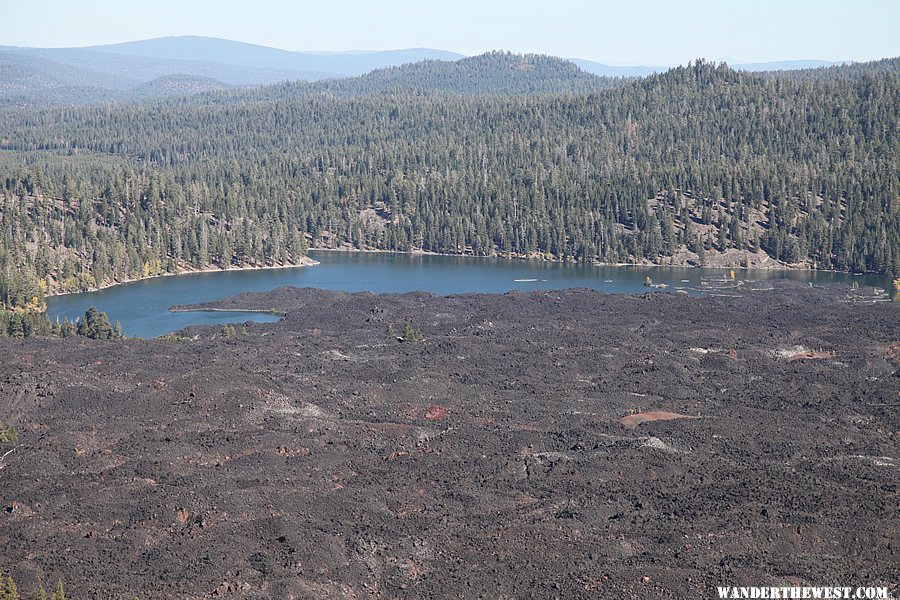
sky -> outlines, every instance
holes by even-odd
[[[231,39],[291,50],[379,50],[418,47],[436,48],[471,55],[495,49],[589,59],[609,64],[642,65],[673,65],[699,58],[733,63],[799,59],[846,60],[861,61],[900,55],[900,0],[513,0],[155,0],[0,0],[0,45],[51,47],[84,46],[176,35],[201,35]]]

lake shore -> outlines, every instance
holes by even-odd
[[[632,267],[653,269],[662,268],[749,271],[753,270],[776,271],[829,273],[845,273],[849,275],[854,273],[832,269],[814,269],[807,265],[786,263],[770,258],[768,260],[747,266],[718,264],[709,264],[701,265],[685,263],[675,264],[654,263],[649,261],[641,262],[613,262],[589,261],[583,264],[599,267]],[[531,261],[564,264],[582,264],[577,261],[560,259],[537,255],[502,254],[482,255],[459,253],[441,253],[418,249],[408,251],[376,249],[369,248],[363,249],[348,247],[333,248],[329,247],[311,247],[308,251],[315,252],[344,253],[385,254],[421,256],[438,256],[480,259],[504,259],[514,261]]]
[[[212,312],[235,313],[247,313],[262,314],[279,315],[283,316],[284,314],[273,309],[252,309],[238,308],[234,309],[214,308],[205,307],[191,308],[190,306],[180,305],[175,305],[167,309],[171,312],[179,313],[180,312]]]
[[[532,262],[575,265],[580,264],[601,268],[619,268],[623,267],[652,270],[657,269],[712,270],[726,272],[730,271],[743,272],[750,271],[828,273],[857,275],[832,269],[814,269],[806,265],[793,265],[772,259],[745,266],[706,264],[702,266],[691,264],[660,264],[649,262],[608,262],[592,261],[585,263],[548,257],[544,255],[535,256],[496,254],[483,256],[473,254],[451,253],[441,253],[418,249],[406,251],[375,249],[370,248],[358,249],[351,247],[328,248],[324,247],[312,247],[307,251],[341,254],[376,254],[410,256],[455,257],[470,259],[499,259],[514,262]],[[314,266],[321,263],[307,255],[295,263],[282,265],[245,266],[222,268],[191,269],[182,271],[128,279],[109,283],[86,290],[71,292],[55,292],[46,294],[47,298],[61,297],[99,291],[136,282],[167,277],[207,273],[246,271],[278,270]]]
[[[855,285],[886,290],[891,283],[886,279],[804,271],[751,271],[635,266],[597,266],[559,262],[514,260],[505,258],[459,259],[449,256],[417,256],[406,253],[320,252],[310,251],[310,259],[322,263],[313,269],[247,269],[224,271],[219,275],[163,279],[91,293],[48,298],[47,310],[51,318],[76,320],[91,306],[96,306],[121,323],[128,335],[147,338],[165,334],[192,325],[234,322],[246,317],[268,319],[270,315],[232,314],[221,312],[193,312],[198,305],[244,292],[261,292],[286,287],[331,289],[378,294],[404,294],[419,291],[441,296],[465,293],[504,294],[512,291],[557,290],[572,288],[596,289],[611,294],[644,294],[651,290],[693,295],[738,295],[769,286],[768,280],[792,279],[805,284],[843,283],[848,289]]]
[[[65,292],[47,293],[46,298],[67,296],[72,295],[95,292],[119,286],[137,282],[167,277],[173,277],[196,274],[241,271],[253,271],[287,269],[314,266],[320,263],[305,255],[302,260],[294,264],[276,265],[231,267],[223,268],[216,267],[201,269],[193,269],[170,273],[166,273],[144,277],[133,278],[109,283],[86,290],[70,292]]]

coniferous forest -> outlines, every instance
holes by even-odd
[[[0,307],[22,315],[39,313],[46,294],[94,289],[111,283],[185,270],[294,263],[311,247],[344,247],[541,257],[561,260],[674,264],[753,266],[769,260],[811,268],[900,275],[900,59],[801,72],[750,74],[702,61],[642,79],[612,79],[588,76],[560,59],[493,53],[458,63],[429,62],[379,71],[360,78],[313,84],[295,83],[151,100],[71,106],[7,106],[0,113]]]

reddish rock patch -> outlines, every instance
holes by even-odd
[[[400,458],[405,456],[409,456],[410,453],[407,451],[399,450],[390,453],[383,459],[387,462],[392,462]]]
[[[447,409],[441,406],[437,405],[432,405],[427,408],[424,414],[424,418],[428,420],[439,420],[445,417],[447,413]]]
[[[885,352],[885,356],[893,361],[900,362],[900,341],[896,341],[887,345]]]

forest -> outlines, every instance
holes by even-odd
[[[25,600],[29,596],[21,596],[15,582],[11,576],[7,576],[0,572],[0,600]],[[66,600],[66,595],[61,581],[59,581],[55,589],[49,594],[42,585],[30,598],[33,600]]]
[[[900,161],[898,59],[802,72],[750,74],[702,60],[642,79],[585,78],[572,64],[550,58],[493,53],[458,63],[425,62],[335,82],[285,84],[153,100],[55,108],[6,108],[0,113],[0,306],[7,311],[39,312],[46,294],[94,289],[112,283],[185,270],[292,264],[310,247],[343,247],[626,263],[705,265],[717,254],[742,267],[770,259],[791,266],[900,275]]]

